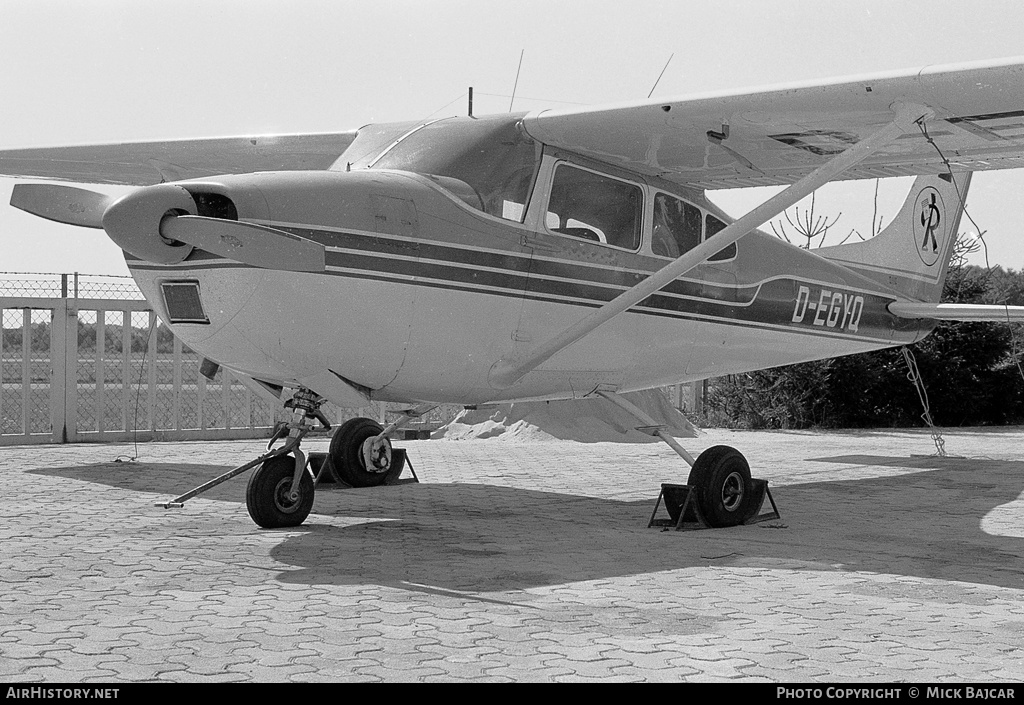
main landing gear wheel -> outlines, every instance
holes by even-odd
[[[301,475],[298,491],[298,498],[294,500],[289,498],[295,469],[295,457],[289,454],[274,457],[267,460],[254,472],[249,481],[246,494],[247,509],[254,522],[264,528],[277,528],[298,526],[306,519],[312,508],[314,497],[314,483],[312,477],[304,470]]]
[[[339,427],[332,437],[329,453],[334,470],[338,479],[354,487],[368,487],[377,486],[383,483],[391,466],[392,456],[391,441],[386,438],[378,439],[384,428],[372,419],[360,417],[348,420]]]
[[[753,494],[750,470],[747,462],[739,451],[729,446],[720,445],[709,448],[699,455],[692,467],[687,482],[707,523],[713,527],[725,527],[736,526],[749,518]]]

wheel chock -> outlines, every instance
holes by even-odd
[[[751,506],[756,507],[751,516],[742,522],[745,526],[769,520],[779,519],[780,515],[776,504],[768,486],[768,480],[752,478],[753,501]],[[761,513],[765,498],[767,498],[771,506],[771,511]]]
[[[696,530],[709,527],[702,515],[689,485],[663,483],[653,512],[647,528],[656,527],[673,528],[678,531]],[[656,518],[660,506],[663,500],[670,519]]]
[[[385,477],[384,485],[395,485],[413,483],[418,483],[419,481],[407,452],[405,448],[393,448],[392,453],[392,458],[390,467]],[[413,477],[401,479],[400,477],[407,464]]]
[[[677,531],[688,531],[713,528],[708,524],[700,510],[694,494],[689,485],[663,483],[653,512],[647,527],[673,528]],[[768,520],[781,518],[769,488],[767,480],[751,478],[753,497],[751,514],[742,521],[740,525],[749,525]],[[663,500],[669,519],[657,518],[658,510]],[[760,513],[766,497],[773,508],[770,512]]]
[[[326,484],[334,484],[336,480],[328,454],[323,452],[309,452],[307,455],[307,461],[308,467],[313,476],[315,481],[315,485]]]
[[[406,448],[393,448],[392,453],[392,461],[382,484],[389,486],[419,482],[412,463],[407,454]],[[311,452],[307,455],[309,468],[315,479],[315,484],[336,484],[339,488],[352,489],[351,485],[339,479],[334,471],[333,465],[328,453],[320,452]],[[400,477],[407,464],[412,475],[411,479]]]

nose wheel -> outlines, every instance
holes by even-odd
[[[325,400],[309,389],[300,389],[284,405],[292,410],[292,418],[286,423],[279,425],[268,444],[268,454],[262,458],[262,463],[250,478],[246,494],[247,509],[252,519],[262,528],[277,528],[298,526],[304,522],[311,510],[314,499],[314,480],[306,465],[306,456],[299,446],[303,437],[314,428],[313,420],[318,421],[325,430],[331,426],[319,408]],[[271,451],[275,441],[286,436],[286,442],[281,448]]]
[[[309,472],[303,471],[300,476],[298,486],[293,492],[293,480],[296,464],[296,457],[290,454],[276,456],[265,461],[251,476],[247,487],[246,498],[247,509],[254,522],[263,528],[278,528],[298,526],[304,522],[311,510],[314,498],[314,482]]]

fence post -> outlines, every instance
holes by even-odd
[[[173,346],[172,350],[173,358],[173,390],[172,413],[172,428],[177,431],[182,430],[181,411],[182,379],[182,343],[176,335],[173,339]]]
[[[99,441],[105,440],[106,391],[105,366],[106,338],[105,310],[96,310],[95,335],[95,400],[97,432]]]
[[[62,297],[51,310],[50,343],[50,399],[51,421],[51,443],[68,443],[66,404],[67,376],[67,340],[68,308],[66,294],[66,275],[62,275]]]
[[[150,333],[147,343],[148,362],[149,366],[147,381],[147,430],[156,430],[156,402],[157,380],[158,338],[158,324],[155,312],[149,310],[149,326]]]
[[[131,312],[125,309],[122,313],[121,356],[121,416],[118,431],[128,431],[129,406],[131,402],[130,389],[130,380],[131,376],[130,363],[131,341]]]
[[[72,443],[78,440],[77,418],[78,380],[78,313],[77,299],[68,303],[65,321],[66,331],[66,343],[64,348],[65,362],[65,394],[67,442]]]
[[[32,382],[31,375],[31,308],[23,308],[22,325],[21,389],[22,393],[21,414],[22,432],[25,436],[29,436],[31,432],[31,419],[29,414]]]

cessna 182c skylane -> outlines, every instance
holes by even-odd
[[[368,125],[353,132],[8,150],[0,153],[0,173],[88,183],[129,184],[140,187],[117,200],[91,190],[50,183],[17,184],[11,205],[51,220],[104,230],[123,251],[131,273],[159,316],[183,342],[287,403],[294,410],[285,445],[255,461],[246,500],[253,519],[264,527],[299,525],[311,510],[314,486],[299,443],[325,399],[351,408],[372,400],[475,405],[509,401],[604,397],[628,410],[686,460],[700,511],[712,525],[732,525],[748,514],[752,491],[748,464],[736,450],[717,445],[695,459],[621,392],[914,343],[928,334],[938,319],[1007,319],[1008,308],[937,304],[973,170],[1024,167],[1024,58],[766,89],[590,108]],[[830,180],[918,175],[898,216],[871,241],[805,251],[755,229]],[[328,457],[340,479],[358,487],[378,484],[392,463],[389,432],[370,419],[353,419],[335,430]],[[786,184],[779,194],[734,222],[705,198],[704,189]]]

